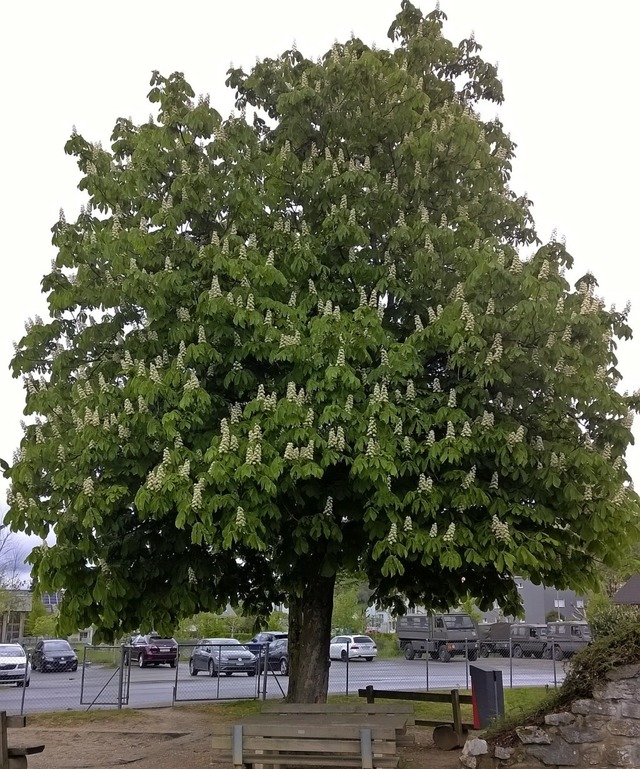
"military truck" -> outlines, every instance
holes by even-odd
[[[552,657],[557,660],[561,660],[574,654],[586,646],[591,640],[591,632],[588,623],[584,621],[560,621],[556,622],[551,622],[547,624],[548,631],[547,642],[543,656],[549,659]]]
[[[533,657],[540,658],[544,656],[548,640],[548,629],[546,625],[542,624],[536,624],[518,623],[511,626],[510,634],[511,638],[511,652],[512,656],[517,658],[528,657]]]
[[[486,658],[491,654],[498,654],[504,657],[508,657],[510,648],[510,636],[511,624],[507,622],[496,622],[492,623],[482,623],[477,626],[479,645],[479,655]]]
[[[475,623],[467,613],[439,613],[429,614],[411,613],[398,618],[396,628],[399,645],[406,659],[411,660],[416,657],[420,658],[425,654],[429,654],[432,659],[448,663],[453,656],[468,656],[468,660],[476,660],[478,653],[478,637]]]

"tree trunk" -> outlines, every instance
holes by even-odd
[[[331,636],[331,623],[335,577],[327,578],[316,577],[308,582],[301,596],[291,596],[289,602],[289,654],[290,670],[287,700],[294,703],[326,703],[329,675],[329,643]]]

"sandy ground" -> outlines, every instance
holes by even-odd
[[[208,769],[212,766],[209,732],[214,715],[186,707],[173,708],[129,711],[75,723],[65,718],[60,718],[60,726],[48,721],[37,724],[38,718],[27,719],[27,728],[19,730],[19,736],[12,730],[12,742],[28,744],[45,744],[45,752],[29,757],[29,769],[111,769],[130,765],[134,769]],[[415,730],[416,745],[399,749],[401,769],[462,769],[458,759],[459,751],[441,751],[435,748],[431,739],[432,729],[419,727]],[[226,769],[226,765],[214,764],[221,769]]]

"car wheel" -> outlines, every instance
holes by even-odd
[[[76,672],[78,669],[78,663],[74,663],[71,668],[71,672]]]
[[[146,664],[144,661],[143,655],[141,654],[139,654],[138,659],[138,667],[142,669],[143,668],[147,665]]]
[[[405,659],[409,660],[413,660],[415,656],[415,651],[413,646],[410,642],[405,645],[404,649],[404,653]]]
[[[232,672],[231,671],[227,671],[226,673],[225,671],[225,675],[228,677],[232,676]]]
[[[23,681],[17,681],[16,683],[16,687],[18,688],[22,688],[23,686]]]
[[[193,660],[191,658],[189,661],[189,672],[191,676],[197,676],[198,672],[198,671],[194,666]]]
[[[280,661],[279,668],[281,675],[288,675],[289,671],[289,664],[287,659],[283,657]]]
[[[545,647],[542,653],[542,657],[545,659],[551,659],[552,656],[552,652],[551,647]]]
[[[478,654],[476,649],[473,649],[468,651],[468,660],[471,661],[475,661],[477,658]]]
[[[171,668],[175,668],[176,666],[176,662],[175,660],[171,660],[169,663],[169,664]]]
[[[445,645],[441,645],[438,650],[438,659],[442,662],[449,662],[451,659],[451,655]]]
[[[560,661],[564,658],[564,654],[562,648],[559,646],[555,646],[554,650],[553,651],[553,657],[556,661]]]
[[[214,677],[218,675],[217,674],[213,660],[210,660],[208,664],[208,673],[210,677]]]
[[[33,671],[37,671],[37,665],[35,661],[33,659],[31,662],[31,667]]]
[[[520,645],[514,645],[512,649],[512,656],[519,659],[523,657],[523,651]]]
[[[346,662],[348,658],[346,650],[342,650],[341,653],[341,660],[344,662]]]
[[[247,671],[247,675],[250,677],[254,677],[256,675],[256,671],[254,670],[250,670],[252,671]],[[230,673],[229,674],[230,676]]]
[[[489,654],[489,651],[487,646],[485,645],[481,645],[480,648],[480,656],[484,658],[488,658]]]
[[[365,657],[365,659],[367,662],[371,662],[373,661],[373,657],[369,656],[371,657]]]
[[[30,679],[27,679],[24,685],[27,687],[31,686],[30,685]]]

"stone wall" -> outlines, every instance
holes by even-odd
[[[607,769],[626,767],[640,769],[640,665],[630,665],[609,671],[606,682],[597,687],[592,699],[576,700],[568,712],[546,714],[544,727],[530,726],[517,728],[518,745],[509,748],[494,746],[481,739],[470,739],[463,749],[460,760],[463,767],[474,769],[556,769],[562,767],[589,767]]]

